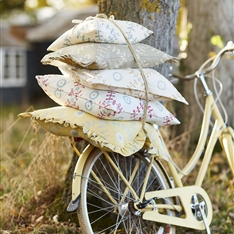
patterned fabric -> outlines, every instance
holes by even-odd
[[[143,69],[147,80],[150,100],[147,109],[146,122],[143,129],[142,119],[144,114],[145,96],[145,91],[142,78],[138,69],[139,67],[126,42],[126,37],[132,45],[134,52],[142,68],[150,68],[163,63],[177,61],[175,58],[151,46],[139,43],[153,32],[142,26],[132,22],[124,21],[116,21],[95,17],[89,17],[83,22],[76,25],[61,36],[48,47],[52,52],[44,56],[40,62],[58,67],[64,75],[55,75],[37,76],[38,83],[49,97],[62,106],[23,113],[18,116],[30,118],[51,133],[60,136],[80,137],[97,147],[119,153],[125,156],[129,156],[143,148],[148,150],[149,154],[154,154],[166,160],[170,157],[161,136],[157,125],[166,126],[173,124],[179,124],[179,121],[157,100],[176,100],[187,103],[184,99],[168,80],[153,69]]]
[[[47,64],[57,66],[68,64],[76,67],[80,67],[97,70],[110,69],[137,68],[139,68],[132,54],[127,45],[112,44],[100,43],[83,43],[74,45],[63,48],[49,54],[45,55],[41,61],[43,64]],[[149,68],[161,64],[165,62],[175,61],[176,59],[165,53],[155,48],[145,44],[137,43],[132,45],[134,50],[140,62],[140,65],[144,68]]]
[[[102,120],[82,111],[72,108],[59,106],[61,107],[56,107],[38,110],[19,114],[20,117],[27,118],[31,118],[38,123],[45,129],[53,134],[60,136],[70,136],[83,138],[92,144],[97,147],[101,147],[105,150],[116,152],[125,156],[129,156],[138,151],[143,147],[149,150],[149,153],[155,154],[162,157],[166,160],[168,160],[169,154],[163,142],[158,128],[150,124],[146,124],[146,130],[147,138],[142,128],[141,122],[125,121],[114,121]]]
[[[113,43],[120,44],[126,44],[126,41],[122,33],[123,32],[131,44],[132,43],[136,43],[141,41],[148,37],[154,31],[149,30],[141,25],[129,21],[125,21],[115,20],[115,23],[121,28],[122,32],[113,24],[112,20],[100,18],[92,17],[88,17],[85,21],[81,23],[76,25],[58,38],[46,49],[50,51],[55,51],[64,47],[85,42]]]
[[[38,83],[49,97],[57,103],[61,105],[73,107],[91,114],[102,119],[123,120],[136,120],[141,121],[143,118],[145,101],[141,99],[126,95],[122,94],[109,90],[101,90],[91,89],[77,82],[72,78],[61,76],[60,80],[57,76],[37,76]],[[179,122],[160,102],[157,101],[153,102],[149,102],[148,107],[147,113],[146,122],[154,123],[161,126],[166,126],[174,124],[179,124]]]
[[[139,69],[130,69],[100,70],[93,70],[74,68],[70,66],[63,67],[59,67],[62,73],[66,76],[74,78],[78,82],[88,87],[93,89],[106,90],[112,90],[116,92],[121,93],[143,99],[145,99],[145,95],[144,82]],[[187,102],[172,84],[169,80],[155,70],[151,69],[143,69],[148,85],[148,96],[149,100],[154,101],[162,100],[165,101],[176,100],[188,104]],[[62,78],[58,74],[58,78]]]

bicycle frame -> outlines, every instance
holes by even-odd
[[[205,191],[200,189],[209,165],[214,147],[218,139],[219,139],[227,158],[230,167],[234,176],[234,147],[233,143],[234,139],[234,133],[232,128],[226,126],[224,121],[214,100],[212,93],[208,88],[203,76],[202,75],[201,80],[206,92],[206,101],[202,127],[198,143],[194,153],[185,167],[178,173],[173,163],[169,161],[168,164],[173,180],[174,178],[175,185],[179,188],[173,188],[169,190],[162,190],[153,192],[149,192],[144,195],[147,200],[157,197],[169,198],[170,197],[179,197],[186,216],[187,217],[182,219],[175,217],[167,216],[160,214],[156,211],[150,212],[148,211],[143,214],[143,218],[149,220],[180,226],[203,230],[208,227],[212,219],[212,206],[209,198]],[[196,179],[195,186],[183,187],[182,178],[190,173],[197,163],[205,147],[211,116],[214,116],[215,122],[204,155],[204,157]],[[191,197],[196,194],[199,194],[205,202],[209,212],[204,223],[199,222],[194,218],[194,214],[191,213]]]
[[[215,119],[215,123],[213,127],[212,132],[209,139],[201,166],[199,170],[195,185],[201,186],[205,176],[211,157],[214,147],[218,139],[219,139],[224,151],[226,154],[229,165],[234,176],[234,157],[233,138],[234,140],[233,129],[230,127],[226,127],[222,117],[215,102],[212,94],[208,94],[206,98],[206,104],[204,112],[203,122],[199,140],[196,148],[194,153],[189,161],[185,167],[179,173],[175,173],[175,170],[171,167],[173,167],[171,163],[169,164],[174,179],[177,186],[181,188],[181,179],[186,175],[188,175],[195,166],[201,155],[205,147],[206,141],[208,134],[210,119],[211,119],[211,113]]]

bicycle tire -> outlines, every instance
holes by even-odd
[[[81,187],[81,198],[78,210],[78,217],[81,230],[83,234],[100,233],[140,233],[145,234],[158,233],[158,229],[163,230],[161,233],[174,234],[176,231],[175,226],[160,224],[151,221],[143,220],[141,215],[135,216],[131,210],[130,200],[134,200],[130,191],[124,196],[124,190],[127,187],[114,170],[101,151],[96,148],[89,156],[83,169]],[[144,179],[145,172],[150,159],[138,153],[128,157],[124,157],[116,153],[109,153],[112,159],[121,171],[124,176],[128,179],[137,161],[140,160],[140,166],[136,174],[132,183],[132,186],[139,197],[139,195]],[[170,188],[167,178],[156,161],[154,161],[146,191],[150,191],[158,189],[166,189]],[[91,170],[96,174],[111,194],[118,202],[117,214],[112,212],[116,209],[116,205],[111,202],[99,184],[95,181],[91,174]],[[125,197],[120,205],[119,202],[123,196]],[[172,210],[169,215],[175,215]]]

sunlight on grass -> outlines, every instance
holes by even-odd
[[[1,133],[1,183],[0,187],[1,203],[1,208],[3,212],[1,212],[0,221],[2,228],[13,230],[14,228],[14,221],[18,219],[22,215],[22,211],[27,208],[25,206],[31,198],[37,198],[43,189],[51,186],[62,185],[72,156],[72,150],[67,138],[59,137],[49,134],[37,124],[33,124],[30,120],[17,118],[17,114],[19,114],[19,110],[17,107],[5,108],[3,106],[1,116],[2,120]]]

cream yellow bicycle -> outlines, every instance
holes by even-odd
[[[156,125],[145,123],[148,95],[146,91],[146,102],[144,109],[143,126],[141,121],[109,121],[96,118],[74,108],[63,106],[45,109],[32,112],[20,113],[20,117],[30,117],[51,133],[61,136],[70,136],[71,145],[79,157],[74,172],[72,184],[72,199],[67,208],[68,212],[78,212],[78,218],[81,229],[84,234],[101,233],[168,234],[176,233],[176,225],[197,230],[205,230],[210,234],[210,225],[212,218],[212,205],[208,195],[202,186],[212,155],[215,144],[219,140],[227,157],[230,168],[234,176],[234,130],[227,123],[227,114],[222,104],[218,105],[220,93],[215,87],[214,92],[219,95],[214,96],[206,80],[206,76],[217,67],[221,58],[225,53],[234,52],[234,42],[229,42],[215,57],[207,60],[194,74],[183,77],[187,79],[194,79],[202,84],[205,92],[205,102],[204,115],[198,144],[191,158],[183,169],[179,169],[171,157]],[[183,185],[183,178],[191,173],[200,159],[201,163],[194,185]],[[126,139],[127,145],[116,144],[116,139],[124,143],[121,133],[130,129],[127,124],[131,124],[136,130],[134,135],[131,131],[128,135],[136,137],[129,143]],[[78,150],[75,140],[79,137],[85,139],[90,143],[81,154]],[[58,84],[60,88],[54,93],[60,96],[65,80],[60,78]],[[127,43],[133,53],[135,60],[138,61],[131,44]],[[111,134],[119,137],[108,140]],[[217,79],[213,77],[214,87]],[[129,147],[126,154],[124,147]],[[47,79],[44,84],[47,89]],[[102,128],[105,121],[106,128]],[[107,130],[112,132],[105,134]],[[128,152],[138,152],[132,154]]]
[[[212,206],[209,197],[202,186],[212,154],[215,144],[219,140],[225,153],[232,172],[234,176],[234,131],[227,123],[226,119],[222,117],[220,110],[206,81],[205,76],[216,68],[221,58],[225,53],[234,51],[234,43],[230,42],[214,58],[206,61],[197,72],[191,75],[185,76],[185,79],[192,79],[196,78],[203,86],[205,93],[205,105],[201,131],[199,141],[193,155],[185,167],[180,171],[172,160],[166,161],[167,167],[163,166],[160,156],[150,154],[144,149],[137,153],[129,157],[124,157],[119,154],[105,151],[95,147],[91,144],[80,154],[75,145],[73,138],[70,138],[71,144],[79,157],[75,170],[73,179],[72,196],[72,200],[68,207],[68,211],[74,211],[78,209],[78,216],[80,225],[83,233],[171,233],[176,233],[176,226],[186,227],[197,230],[205,230],[210,233],[209,225],[212,219]],[[205,149],[204,156],[194,185],[186,186],[183,185],[182,178],[187,175],[194,169],[204,150]],[[215,120],[210,136],[208,141],[211,118]],[[212,61],[211,66],[206,65]]]

